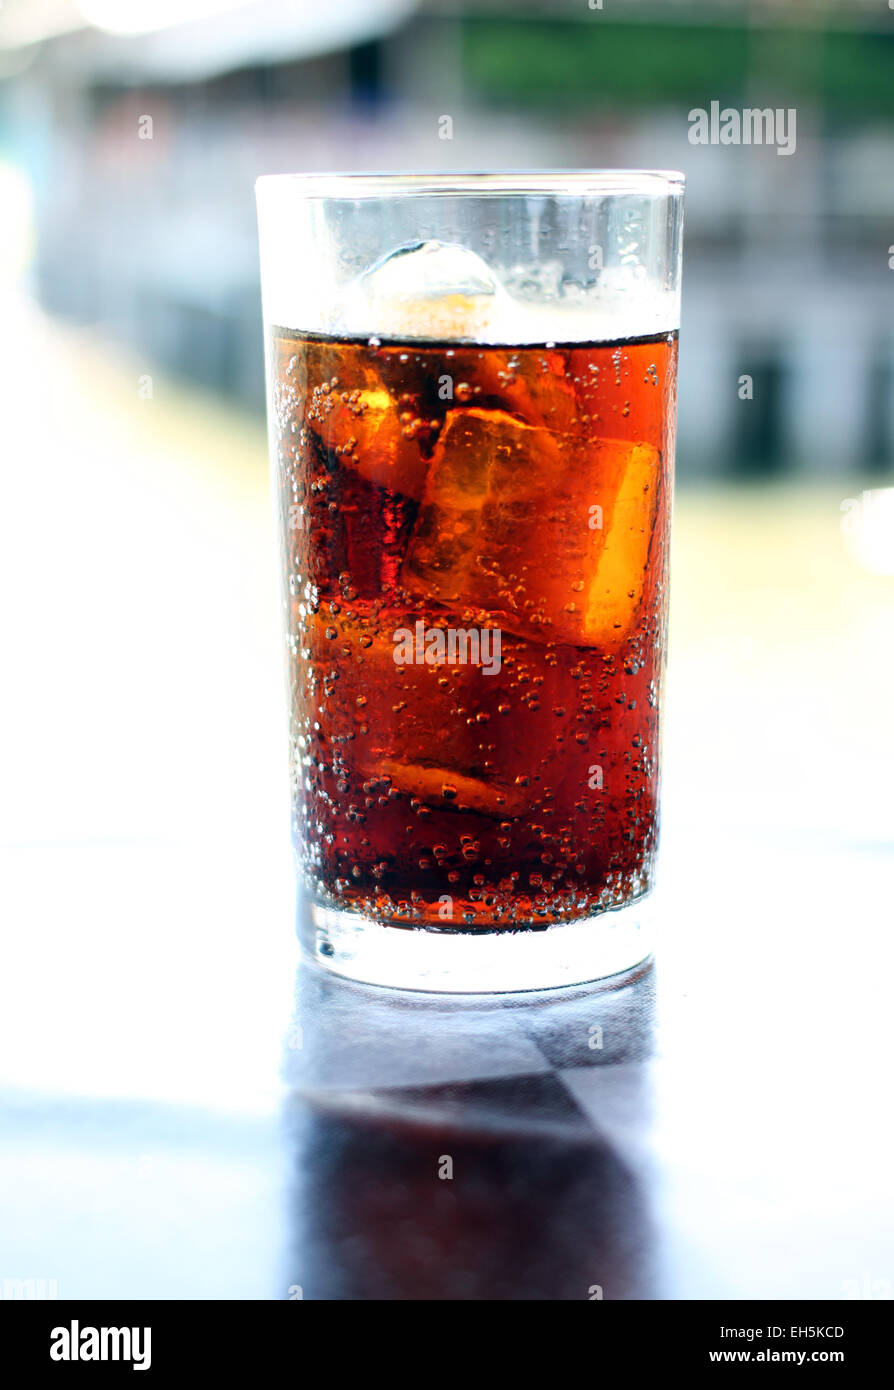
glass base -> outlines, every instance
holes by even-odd
[[[406,990],[460,993],[500,993],[557,988],[601,980],[627,972],[651,956],[653,945],[648,898],[641,898],[624,906],[586,919],[545,928],[482,930],[435,929],[409,926],[404,921],[386,925],[358,914],[299,899],[298,936],[305,953],[329,970],[357,981]]]

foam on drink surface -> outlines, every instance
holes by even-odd
[[[586,282],[565,274],[559,263],[514,263],[496,270],[474,251],[456,244],[429,240],[401,245],[362,272],[330,303],[312,303],[308,286],[296,292],[287,273],[273,278],[265,290],[265,319],[270,323],[285,324],[346,338],[374,336],[396,340],[477,342],[486,345],[591,342],[644,337],[676,329],[679,319],[679,295],[653,286],[638,263],[607,267],[589,275]]]

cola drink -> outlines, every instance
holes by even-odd
[[[312,335],[278,327],[268,330],[271,432],[284,552],[294,838],[307,890],[315,903],[356,912],[379,923],[456,930],[535,928],[585,918],[631,902],[650,887],[658,837],[660,711],[665,639],[677,333],[594,343],[493,346]]]

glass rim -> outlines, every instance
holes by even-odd
[[[389,196],[437,195],[448,196],[512,195],[597,196],[638,196],[683,193],[686,175],[676,170],[617,168],[494,171],[367,172],[363,171],[319,172],[306,171],[261,175],[255,182],[255,192],[284,191],[300,192],[304,198],[355,199]]]

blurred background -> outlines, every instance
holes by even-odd
[[[74,323],[93,326],[175,375],[260,412],[263,403],[253,191],[257,173],[307,169],[585,167],[596,165],[683,168],[688,175],[686,312],[687,344],[680,427],[680,476],[887,471],[894,445],[890,303],[883,290],[894,207],[891,128],[894,117],[894,25],[884,0],[604,0],[485,0],[344,0],[329,8],[306,0],[195,0],[147,5],[135,0],[7,0],[0,21],[5,212],[31,218],[33,291],[45,309]],[[724,106],[797,108],[796,157],[758,148],[689,145],[687,112],[715,100]],[[746,372],[754,379],[754,400],[746,412],[723,384]],[[440,138],[443,114],[453,117],[451,139]]]
[[[67,1292],[262,1293],[272,1286],[259,1234],[276,1226],[277,1174],[267,1155],[277,1103],[279,1057],[292,980],[286,753],[263,407],[263,363],[253,185],[258,174],[297,170],[641,166],[684,170],[687,195],[663,858],[670,968],[714,1043],[723,1027],[753,1041],[751,1004],[729,1003],[721,1025],[706,969],[701,1014],[684,961],[758,983],[773,958],[798,971],[799,1014],[780,1043],[791,1051],[844,1017],[873,1028],[862,964],[873,960],[881,989],[889,962],[894,760],[894,9],[883,0],[161,0],[6,0],[0,9],[0,563],[5,706],[0,735],[0,886],[7,966],[0,977],[0,1085],[14,1115],[4,1190],[18,1194],[1,1271],[60,1274]],[[724,106],[796,109],[797,149],[690,144],[689,111]],[[883,1186],[883,1147],[844,1153],[800,1116],[801,1147]],[[753,1194],[725,1235],[772,1228],[774,1200]],[[734,1291],[751,1297],[780,1285],[755,1254]],[[173,1271],[169,1238],[202,1212],[204,1225]],[[765,1088],[754,1102],[786,1132],[788,1095]],[[673,1218],[694,1244],[712,1239],[683,1200]],[[796,1293],[829,1286],[812,1246]],[[864,1094],[842,1075],[840,1095]]]

